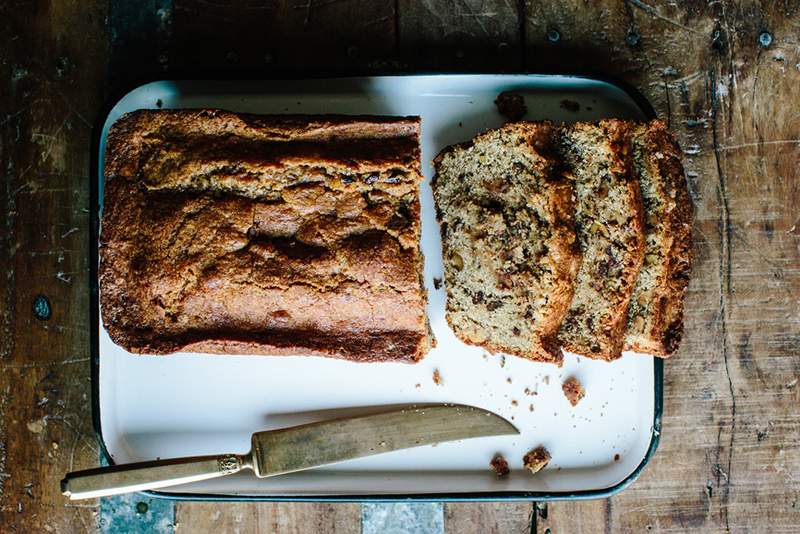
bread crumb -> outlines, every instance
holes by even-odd
[[[511,405],[516,407],[517,405],[518,407],[518,401],[514,399],[511,400]]]
[[[506,363],[506,357],[503,355],[501,355],[500,358],[500,364],[501,368],[504,368]]]
[[[435,384],[441,386],[443,383],[440,372],[437,367],[433,372],[432,379],[434,383]]]
[[[507,460],[500,454],[496,454],[490,463],[491,468],[492,468],[498,477],[503,477],[509,474],[510,470]]]
[[[496,106],[498,113],[510,121],[519,121],[527,112],[527,108],[523,96],[519,94],[505,91],[498,95],[494,102]]]
[[[576,406],[585,395],[585,392],[580,382],[574,377],[569,377],[562,385],[562,391],[572,406]]]
[[[415,386],[416,389],[420,389],[421,388],[421,384],[420,383],[416,383]]]
[[[539,446],[526,454],[523,458],[524,468],[528,470],[533,474],[535,474],[542,470],[549,462],[551,458],[549,451],[545,447]]]
[[[529,411],[532,412],[534,411],[534,406],[535,405],[531,404],[529,406]]]
[[[620,456],[619,454],[615,454],[614,456],[614,460],[615,462],[620,460]]]
[[[546,385],[549,385],[550,381],[550,377],[549,375],[545,375],[543,379],[543,383]]]
[[[434,277],[433,280],[433,284],[435,289],[438,290],[442,287],[442,278],[440,277]]]
[[[512,379],[511,377],[507,377],[506,382],[510,384],[512,383]]]

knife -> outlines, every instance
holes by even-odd
[[[344,418],[280,429],[253,433],[251,451],[244,455],[232,454],[174,459],[121,465],[69,473],[61,482],[62,493],[71,500],[86,499],[166,487],[211,479],[250,469],[260,478],[295,472],[358,458],[442,442],[489,436],[511,435],[520,433],[515,426],[498,415],[476,407],[450,404],[405,407],[382,413]]]

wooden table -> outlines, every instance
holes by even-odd
[[[603,73],[624,79],[644,93],[681,139],[695,212],[695,267],[687,301],[686,336],[679,353],[666,364],[663,434],[656,456],[635,485],[609,500],[548,504],[455,504],[443,506],[445,532],[578,532],[611,531],[796,532],[800,523],[800,385],[800,5],[796,0],[691,2],[622,1],[334,0],[116,0],[4,0],[0,10],[0,320],[0,532],[92,532],[114,520],[95,503],[68,504],[59,493],[58,481],[67,470],[96,466],[99,455],[90,419],[89,338],[89,179],[91,134],[105,101],[137,81],[186,75],[262,77],[433,71],[513,71]],[[360,505],[300,504],[173,504],[161,502],[120,511],[143,519],[167,508],[160,528],[192,533],[209,531],[360,532],[362,513]],[[51,318],[41,321],[33,311],[39,294],[50,302]]]

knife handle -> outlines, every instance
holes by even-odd
[[[243,455],[231,454],[155,461],[129,464],[69,473],[61,482],[62,493],[71,500],[86,499],[166,487],[211,479],[235,473],[247,468],[252,469],[251,454]]]

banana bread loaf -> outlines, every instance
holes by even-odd
[[[432,184],[442,236],[447,298],[447,319],[457,337],[468,343],[483,346],[488,350],[513,354],[533,359],[560,363],[563,356],[555,336],[571,300],[579,258],[573,227],[573,190],[570,182],[564,180],[555,158],[556,142],[555,129],[550,123],[511,123],[479,135],[471,142],[446,148],[434,160],[436,173]]]
[[[562,154],[569,173],[573,178],[577,195],[576,232],[582,255],[573,299],[558,336],[566,350],[589,357],[610,360],[620,357],[624,345],[629,303],[644,257],[643,207],[638,182],[631,171],[631,123],[612,119],[593,123],[579,123],[563,130],[561,141]]]
[[[689,280],[691,257],[691,204],[682,167],[680,149],[662,120],[635,126],[633,134],[633,166],[640,185],[644,208],[646,242],[644,262],[638,278],[628,312],[628,322],[625,343],[627,349],[665,357],[676,350],[682,336],[684,294]]]
[[[395,360],[413,362],[422,358],[432,343],[426,319],[426,296],[421,281],[418,184],[420,180],[419,118],[315,116],[255,116],[215,110],[135,111],[116,122],[108,133],[105,160],[105,187],[100,244],[100,299],[103,322],[113,341],[132,352],[158,354],[180,351],[238,354],[314,354],[363,361]]]

